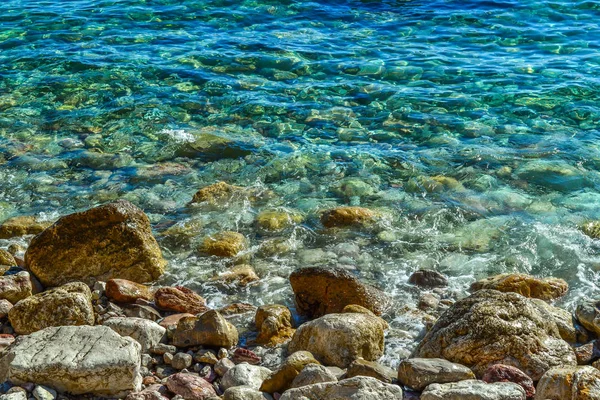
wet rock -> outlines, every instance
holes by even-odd
[[[0,299],[4,299],[7,300],[13,304],[32,295],[32,285],[29,273],[22,271],[14,275],[0,276]]]
[[[290,352],[303,350],[312,353],[315,358],[326,365],[333,365],[342,368],[348,367],[355,359],[362,358],[369,361],[375,361],[383,355],[385,322],[379,318],[365,314],[351,313],[344,314],[329,314],[309,322],[304,323],[298,328],[291,341],[288,348]]]
[[[306,351],[301,351],[293,352],[290,350],[291,355],[281,364],[277,370],[273,371],[269,377],[264,380],[260,388],[260,391],[271,393],[281,393],[290,388],[293,381],[304,368],[309,364],[319,364],[312,354]]]
[[[273,397],[267,393],[261,392],[249,386],[235,386],[237,387],[232,387],[226,390],[225,391],[223,396],[224,400],[273,400]]]
[[[264,367],[243,363],[235,366],[227,371],[222,378],[221,383],[224,389],[226,389],[237,386],[249,386],[257,390],[260,388],[264,380],[268,378],[271,374],[271,370]]]
[[[555,366],[576,365],[576,360],[572,349],[560,336],[558,328],[551,315],[543,308],[537,306],[535,302],[516,293],[505,293],[493,290],[481,290],[455,303],[441,316],[414,351],[414,357],[441,358],[468,366],[480,377],[491,364],[503,364],[512,365],[520,369],[534,380],[538,379],[549,369]]]
[[[218,182],[214,184],[206,186],[197,191],[193,197],[191,203],[200,203],[219,204],[228,202],[235,197],[243,197],[246,192],[245,188],[228,184],[225,182]]]
[[[453,363],[443,359],[435,358],[414,358],[401,361],[398,370],[398,381],[405,386],[421,392],[424,388],[433,383],[446,383],[455,382],[463,380],[474,379],[475,375],[469,368],[459,364]]]
[[[562,279],[556,278],[538,278],[528,275],[515,273],[513,274],[502,274],[490,277],[473,283],[470,288],[472,292],[483,289],[492,289],[504,292],[514,292],[520,294],[525,297],[536,298],[543,300],[553,300],[562,296],[568,291],[568,283]]]
[[[198,314],[207,311],[206,302],[201,296],[189,289],[181,286],[174,287],[166,287],[160,288],[155,292],[154,297],[156,305],[161,309],[183,313]]]
[[[9,312],[9,319],[16,333],[24,335],[49,327],[55,326],[78,325],[93,325],[95,321],[93,306],[91,300],[91,292],[88,286],[80,282],[73,282],[29,297],[17,303]]]
[[[465,381],[441,384],[430,384],[422,393],[420,399],[423,400],[521,400],[526,400],[525,392],[521,386],[510,382],[500,382],[489,384],[482,381],[474,380],[463,380]]]
[[[581,304],[577,306],[575,314],[578,320],[586,329],[596,334],[596,335],[600,335],[600,301],[589,301]]]
[[[178,370],[182,370],[188,368],[192,365],[193,358],[190,354],[184,353],[176,353],[173,357],[171,364],[172,367]]]
[[[357,376],[366,376],[374,378],[386,383],[392,383],[398,375],[396,371],[388,367],[373,361],[369,361],[361,359],[357,359],[349,366],[345,376],[345,378],[349,378]]]
[[[291,388],[296,388],[300,387],[319,383],[330,382],[338,382],[336,376],[324,366],[317,364],[307,364],[294,379],[291,384]]]
[[[431,293],[424,293],[420,295],[418,302],[418,309],[424,311],[430,311],[432,312],[436,310],[440,302],[439,298],[435,295]]]
[[[187,400],[204,400],[217,395],[213,387],[210,383],[196,375],[185,373],[175,373],[177,374],[170,375],[167,380],[166,385],[169,390],[175,394],[181,396]]]
[[[360,282],[356,277],[344,269],[336,268],[326,269],[327,268],[299,268],[290,275],[290,282],[295,295],[295,300],[298,312],[311,318],[317,317],[331,313],[339,313],[348,305],[360,305],[379,315],[389,306],[389,299],[383,292],[376,288]]]
[[[446,276],[434,270],[430,270],[420,269],[411,274],[408,282],[414,285],[426,288],[444,287],[448,286],[448,280]]]
[[[203,241],[199,249],[200,252],[210,255],[220,257],[234,257],[247,248],[247,240],[243,235],[237,232],[227,231],[223,231],[207,237]]]
[[[593,239],[599,239],[600,237],[600,221],[592,221],[584,224],[581,228],[584,234],[585,234]]]
[[[435,176],[420,176],[415,178],[411,178],[407,183],[406,188],[406,192],[417,193],[425,192],[430,193],[439,193],[454,190],[465,190],[462,184],[454,178],[440,175]]]
[[[108,327],[100,326],[64,326],[47,328],[22,337],[19,342],[14,344],[4,352],[0,364],[0,380],[10,379],[15,384],[30,382],[50,387],[60,392],[68,392],[75,395],[88,393],[103,396],[121,396],[130,390],[137,391],[141,390],[140,361],[140,345],[131,338],[122,337]]]
[[[588,366],[578,366],[574,367],[560,367],[551,369],[545,373],[538,383],[536,390],[535,400],[596,400],[600,399],[600,371],[594,367]]]
[[[338,382],[331,382],[321,383],[290,389],[281,396],[280,400],[294,400],[298,399],[309,400],[334,399],[345,400],[403,400],[402,390],[399,386],[387,384],[370,377],[353,377],[355,378],[345,379]]]
[[[33,216],[19,216],[8,219],[0,225],[0,239],[7,239],[27,235],[37,235],[52,224],[48,221],[42,221]]]
[[[158,345],[167,330],[155,322],[150,320],[139,318],[115,317],[104,321],[103,325],[107,326],[122,336],[129,336],[138,342],[141,346],[142,352],[146,352]]]
[[[1,319],[7,316],[9,312],[12,308],[13,306],[8,300],[2,299],[0,301],[0,319]]]
[[[531,184],[542,186],[554,190],[564,192],[571,192],[585,187],[587,184],[584,171],[570,165],[564,161],[542,160],[535,160],[524,164],[515,171],[518,178]]]
[[[279,232],[302,222],[302,216],[282,210],[267,210],[259,213],[256,218],[255,223],[259,230],[267,232]]]
[[[227,270],[212,278],[211,277],[211,281],[222,282],[226,284],[236,284],[242,287],[246,287],[249,283],[257,281],[260,279],[251,265],[241,264],[242,265],[237,265],[228,270]]]
[[[121,200],[105,205],[62,217],[53,225],[32,239],[25,255],[26,267],[33,272],[45,286],[55,286],[74,281],[83,281],[89,285],[98,280],[104,281],[114,278],[120,278],[142,283],[156,280],[164,271],[166,264],[156,241],[152,234],[148,217],[137,207],[125,200]]]
[[[176,330],[173,335],[173,345],[180,347],[187,347],[200,345],[230,348],[236,345],[238,341],[238,333],[236,328],[224,318],[215,310],[210,310],[197,317],[185,317],[180,320]]]
[[[153,300],[153,294],[148,286],[127,280],[123,279],[111,279],[106,282],[105,294],[108,298],[116,302],[123,303],[135,303],[138,299],[149,300],[147,301]]]
[[[266,305],[258,308],[255,318],[255,324],[259,333],[254,342],[259,345],[274,346],[290,340],[295,331],[292,327],[292,316],[290,310],[286,307],[282,305]]]
[[[517,368],[507,365],[499,364],[495,364],[486,369],[481,380],[487,383],[502,382],[512,382],[517,384],[523,388],[528,399],[535,395],[535,387],[531,378]]]
[[[321,216],[321,223],[327,228],[339,228],[353,226],[364,226],[373,223],[377,215],[373,210],[361,207],[347,206],[345,207],[338,207],[324,212]]]

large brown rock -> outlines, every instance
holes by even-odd
[[[60,218],[57,222],[32,239],[25,255],[26,266],[36,275],[45,286],[56,286],[73,281],[81,281],[91,285],[95,280],[105,281],[114,278],[120,278],[142,283],[156,280],[164,271],[166,262],[162,257],[161,250],[152,234],[148,217],[137,207],[124,199]]]
[[[352,206],[345,206],[332,209],[325,212],[321,215],[321,221],[324,226],[328,228],[333,228],[335,227],[340,228],[342,227],[367,225],[375,220],[376,216],[375,212],[367,208]]]
[[[364,307],[378,315],[385,311],[389,304],[389,298],[380,290],[372,286],[360,282],[356,277],[346,270],[338,268],[319,268],[299,268],[290,275],[290,282],[295,295],[295,299],[298,313],[312,318],[331,313],[339,313],[348,305],[358,305]]]
[[[174,311],[181,313],[185,313],[198,314],[204,312],[208,309],[205,300],[201,296],[189,289],[182,286],[177,286],[175,287],[167,287],[159,288],[154,295],[155,302],[158,307],[165,310]]]
[[[38,234],[52,224],[48,221],[42,221],[33,216],[19,216],[8,219],[0,225],[0,239],[7,239],[20,236],[34,234]]]
[[[553,368],[545,373],[538,383],[536,390],[535,400],[600,400],[600,371],[594,367],[588,366],[579,366],[573,367]]]
[[[88,286],[80,282],[73,282],[29,297],[15,304],[9,313],[9,319],[16,333],[23,335],[29,334],[48,327],[61,326],[94,325],[95,320],[91,298],[91,292]]]
[[[272,347],[285,342],[291,338],[295,331],[292,327],[292,316],[290,310],[286,307],[282,305],[265,305],[258,308],[255,317],[255,324],[259,333],[254,342],[257,344]]]
[[[384,343],[384,330],[387,325],[381,318],[367,314],[353,313],[345,313],[343,314],[329,314],[303,324],[297,329],[288,347],[289,352],[307,351],[313,354],[316,359],[326,365],[346,368],[354,361],[359,358],[374,362],[383,355]]]
[[[525,297],[542,299],[543,300],[552,300],[563,296],[568,290],[568,283],[562,279],[550,277],[548,278],[537,278],[527,274],[509,273],[489,277],[473,283],[470,288],[472,292],[483,289],[492,289],[504,292],[514,292],[520,294]]]
[[[319,364],[319,363],[310,352],[302,351],[293,352],[290,350],[290,356],[266,379],[262,383],[260,390],[261,391],[269,393],[282,392],[290,388],[294,380],[304,368],[307,364]]]
[[[32,284],[29,273],[23,271],[14,275],[2,276],[0,278],[0,299],[5,299],[9,301],[13,304],[32,295]]]
[[[115,302],[126,303],[135,303],[138,299],[149,300],[153,300],[153,294],[149,287],[145,285],[127,280],[123,279],[111,279],[106,282],[106,288],[105,292],[107,297]]]
[[[506,293],[493,290],[481,290],[455,303],[437,320],[413,353],[414,357],[431,358],[441,358],[468,366],[480,377],[491,364],[503,364],[515,366],[524,372],[534,380],[539,380],[548,369],[557,366],[577,365],[574,351],[560,336],[558,328],[552,316],[543,308],[538,306],[534,301],[512,292]]]
[[[210,310],[196,317],[185,317],[179,320],[177,327],[173,335],[173,345],[180,347],[187,347],[200,345],[207,346],[230,348],[237,344],[239,338],[237,329],[230,323],[216,310]]]

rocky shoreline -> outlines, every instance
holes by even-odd
[[[156,284],[167,265],[144,212],[127,201],[121,200],[66,216],[49,225],[32,217],[17,217],[0,224],[0,238],[31,237],[26,250],[13,245],[0,253],[0,400],[100,398],[213,400],[374,399],[589,400],[600,399],[600,302],[580,303],[574,315],[552,304],[569,290],[566,281],[554,278],[540,278],[522,274],[501,274],[473,283],[469,297],[457,298],[446,292],[447,278],[434,270],[419,270],[411,275],[408,282],[423,291],[418,304],[427,330],[409,358],[402,360],[396,370],[380,364],[390,320],[403,308],[378,288],[366,284],[343,268],[299,268],[288,277],[295,299],[295,310],[279,304],[234,303],[212,310],[202,296],[185,286],[161,286]],[[244,235],[226,230],[203,239],[197,251],[208,256],[237,259],[230,268],[213,279],[240,288],[260,279],[241,254],[249,246]],[[322,213],[321,222],[328,230],[367,225],[380,218],[377,211],[354,206],[333,208]],[[212,203],[238,196],[267,196],[221,182],[198,190],[191,203]],[[299,220],[299,215],[268,211],[257,216],[256,229],[280,229]],[[591,224],[583,228],[589,236],[598,232]]]

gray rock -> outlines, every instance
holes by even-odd
[[[271,370],[267,368],[255,365],[251,365],[246,363],[241,363],[228,370],[224,375],[221,381],[221,383],[224,389],[239,386],[248,386],[258,390],[261,386],[263,381],[271,374]]]
[[[38,385],[34,388],[33,392],[33,396],[38,400],[54,400],[57,396],[57,392],[54,390],[44,386]]]
[[[350,364],[345,377],[350,378],[356,376],[367,376],[375,378],[386,383],[391,383],[397,378],[397,372],[389,367],[382,365],[376,362],[359,359]]]
[[[321,400],[325,399],[348,400],[403,400],[403,395],[402,390],[399,386],[384,383],[376,379],[369,377],[356,377],[336,382],[331,382],[315,384],[287,390],[280,398],[280,400]]]
[[[177,348],[175,346],[162,343],[158,343],[153,347],[150,350],[151,353],[159,355],[162,355],[166,353],[172,353],[172,354],[177,352]]]
[[[554,368],[546,372],[537,384],[535,400],[600,400],[600,371],[593,367],[589,366],[576,366],[578,367]]]
[[[2,318],[6,317],[13,306],[8,300],[4,299],[0,299],[0,318]]]
[[[216,373],[220,376],[224,376],[231,368],[235,367],[235,363],[234,362],[227,358],[222,358],[215,364],[214,369]]]
[[[595,333],[596,335],[600,335],[600,301],[589,301],[581,304],[577,306],[576,312],[576,316],[579,321],[584,327],[590,331]]]
[[[193,358],[190,354],[184,353],[178,353],[173,356],[173,358],[171,362],[172,367],[179,370],[184,370],[182,369],[189,368],[192,364]]]
[[[300,387],[319,383],[332,382],[337,382],[337,378],[328,368],[318,364],[307,364],[302,370],[294,379],[291,384],[291,388],[296,388]]]
[[[524,389],[517,384],[510,382],[498,382],[489,384],[478,380],[463,380],[465,381],[441,384],[430,384],[422,393],[420,399],[423,400],[526,400],[526,395]]]
[[[421,391],[430,384],[437,383],[449,383],[463,380],[474,379],[475,375],[468,367],[442,359],[436,358],[414,358],[401,361],[398,370],[398,381],[404,385],[415,390]]]
[[[131,338],[121,336],[106,326],[64,326],[47,328],[22,337],[3,353],[0,362],[0,381],[9,379],[16,384],[30,382],[51,387],[60,392],[69,392],[76,395],[86,393],[109,396],[122,396],[131,390],[139,391],[141,387],[140,363],[141,359],[140,354],[141,346]]]
[[[252,387],[248,386],[236,386],[225,390],[224,395],[224,400],[273,400],[273,398],[270,394],[258,391]]]
[[[116,317],[104,321],[103,325],[108,326],[109,327],[122,336],[128,336],[140,343],[143,353],[154,347],[160,342],[166,331],[166,329],[151,320],[139,318]]]

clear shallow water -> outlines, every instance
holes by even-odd
[[[147,211],[170,264],[164,283],[183,283],[199,290],[214,307],[234,301],[293,303],[286,276],[298,265],[343,265],[393,295],[399,305],[393,314],[386,361],[392,363],[411,349],[422,323],[414,308],[419,294],[405,283],[410,273],[419,268],[435,268],[452,277],[450,291],[461,297],[473,280],[498,272],[515,271],[566,278],[572,289],[562,304],[570,308],[582,297],[599,296],[600,246],[577,229],[583,221],[600,218],[600,129],[600,1],[342,1],[338,2],[280,1],[81,1],[55,2],[7,0],[0,7],[0,220],[14,215],[43,213],[48,219],[124,196]],[[248,257],[262,279],[260,283],[239,292],[206,282],[228,263],[198,255],[195,246],[205,235],[224,229],[241,231],[252,241]],[[337,232],[324,231],[318,221],[319,211],[342,203],[378,208],[386,217],[375,229]],[[222,207],[186,207],[196,189],[219,180],[271,191],[272,195],[262,202],[241,201]],[[285,208],[303,215],[304,223],[275,235],[257,230],[253,219],[261,210]],[[162,234],[175,224],[192,226],[177,236]]]

